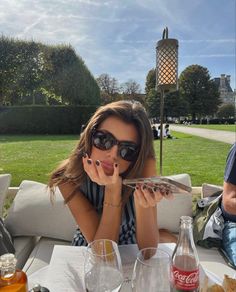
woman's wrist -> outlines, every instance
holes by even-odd
[[[122,189],[121,184],[120,185],[118,184],[119,185],[105,186],[105,188],[104,205],[111,206],[115,206],[120,207],[122,204],[122,197],[121,193]]]
[[[112,203],[105,201],[103,202],[103,206],[106,207],[117,208],[121,208],[122,204],[122,200],[121,199],[119,203]]]

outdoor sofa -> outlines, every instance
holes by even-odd
[[[68,208],[64,203],[60,192],[57,188],[55,195],[52,199],[45,184],[26,180],[21,183],[19,187],[9,187],[11,178],[10,174],[0,175],[0,214],[7,197],[14,199],[5,216],[5,225],[13,237],[16,254],[18,261],[18,267],[23,269],[29,275],[43,267],[49,264],[54,245],[70,245],[76,228],[75,222]],[[202,187],[192,187],[192,195],[178,193],[174,195],[174,200],[169,200],[163,199],[158,205],[158,224],[160,228],[165,228],[177,234],[179,229],[179,222],[180,216],[185,215],[192,216],[192,196],[197,194],[202,195]],[[233,276],[236,272],[227,265],[223,258],[217,249],[205,249],[198,246],[197,248],[200,260],[204,268],[214,273],[221,278],[226,274]],[[177,181],[185,184],[191,187],[191,177],[187,174],[181,174],[170,177]]]

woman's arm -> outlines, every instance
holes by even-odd
[[[103,210],[99,224],[95,234],[94,239],[107,238],[112,240],[118,242],[119,236],[119,232],[120,228],[122,211],[121,192],[121,186],[122,182],[120,177],[120,179],[117,183],[113,185],[105,186],[105,190]]]
[[[86,197],[81,192],[77,191],[76,195],[68,202],[68,206],[87,242],[90,242],[96,239],[107,238],[118,242],[121,220],[122,206],[121,197],[122,181],[119,175],[119,166],[114,167],[114,174],[111,176],[106,176],[103,171],[101,165],[97,165],[90,159],[91,163],[87,164],[86,158],[84,158],[84,168],[92,180],[100,185],[105,185],[104,202],[103,211],[100,217],[95,209]],[[63,183],[59,187],[65,199],[66,200],[73,190],[75,186],[71,183]]]
[[[157,221],[157,216],[156,203],[162,198],[161,194],[151,193],[146,189],[143,189],[141,186],[136,189],[134,193],[134,197],[136,216],[136,238],[139,249],[150,247],[156,247],[158,243],[159,234],[158,230]],[[149,159],[145,164],[144,171],[143,169],[142,177],[156,176],[156,161],[153,159]]]
[[[77,191],[75,195],[72,198],[67,204],[76,222],[79,226],[80,229],[87,241],[88,242],[94,241],[93,240],[95,235],[98,227],[100,218],[95,209],[86,197],[79,191]],[[75,187],[74,183],[67,182],[60,185],[59,184],[59,188],[65,200],[66,200],[73,191]]]

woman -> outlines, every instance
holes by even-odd
[[[139,102],[123,101],[117,101],[99,108],[92,117],[83,132],[77,146],[69,158],[65,161],[52,173],[49,186],[53,192],[53,187],[58,186],[79,227],[73,239],[73,245],[84,245],[96,239],[106,238],[116,241],[120,244],[137,243],[140,249],[157,245],[159,238],[157,219],[156,204],[164,197],[155,189],[149,189],[142,185],[137,185],[135,191],[122,185],[122,179],[154,176],[156,173],[152,131],[146,112]]]

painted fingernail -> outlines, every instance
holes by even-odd
[[[83,152],[83,156],[82,154],[83,158],[85,158],[87,157],[87,153],[85,152]]]
[[[137,186],[134,188],[137,190],[139,190],[139,187]]]
[[[156,192],[157,190],[156,186],[155,188],[154,186],[153,191]]]
[[[95,160],[97,161],[95,162],[98,167],[100,165],[100,161],[99,160]]]
[[[116,162],[115,165],[116,169],[118,166],[118,164]]]
[[[92,163],[91,159],[88,159],[87,162],[90,166]]]
[[[147,188],[144,184],[142,187],[143,191],[144,190]]]

